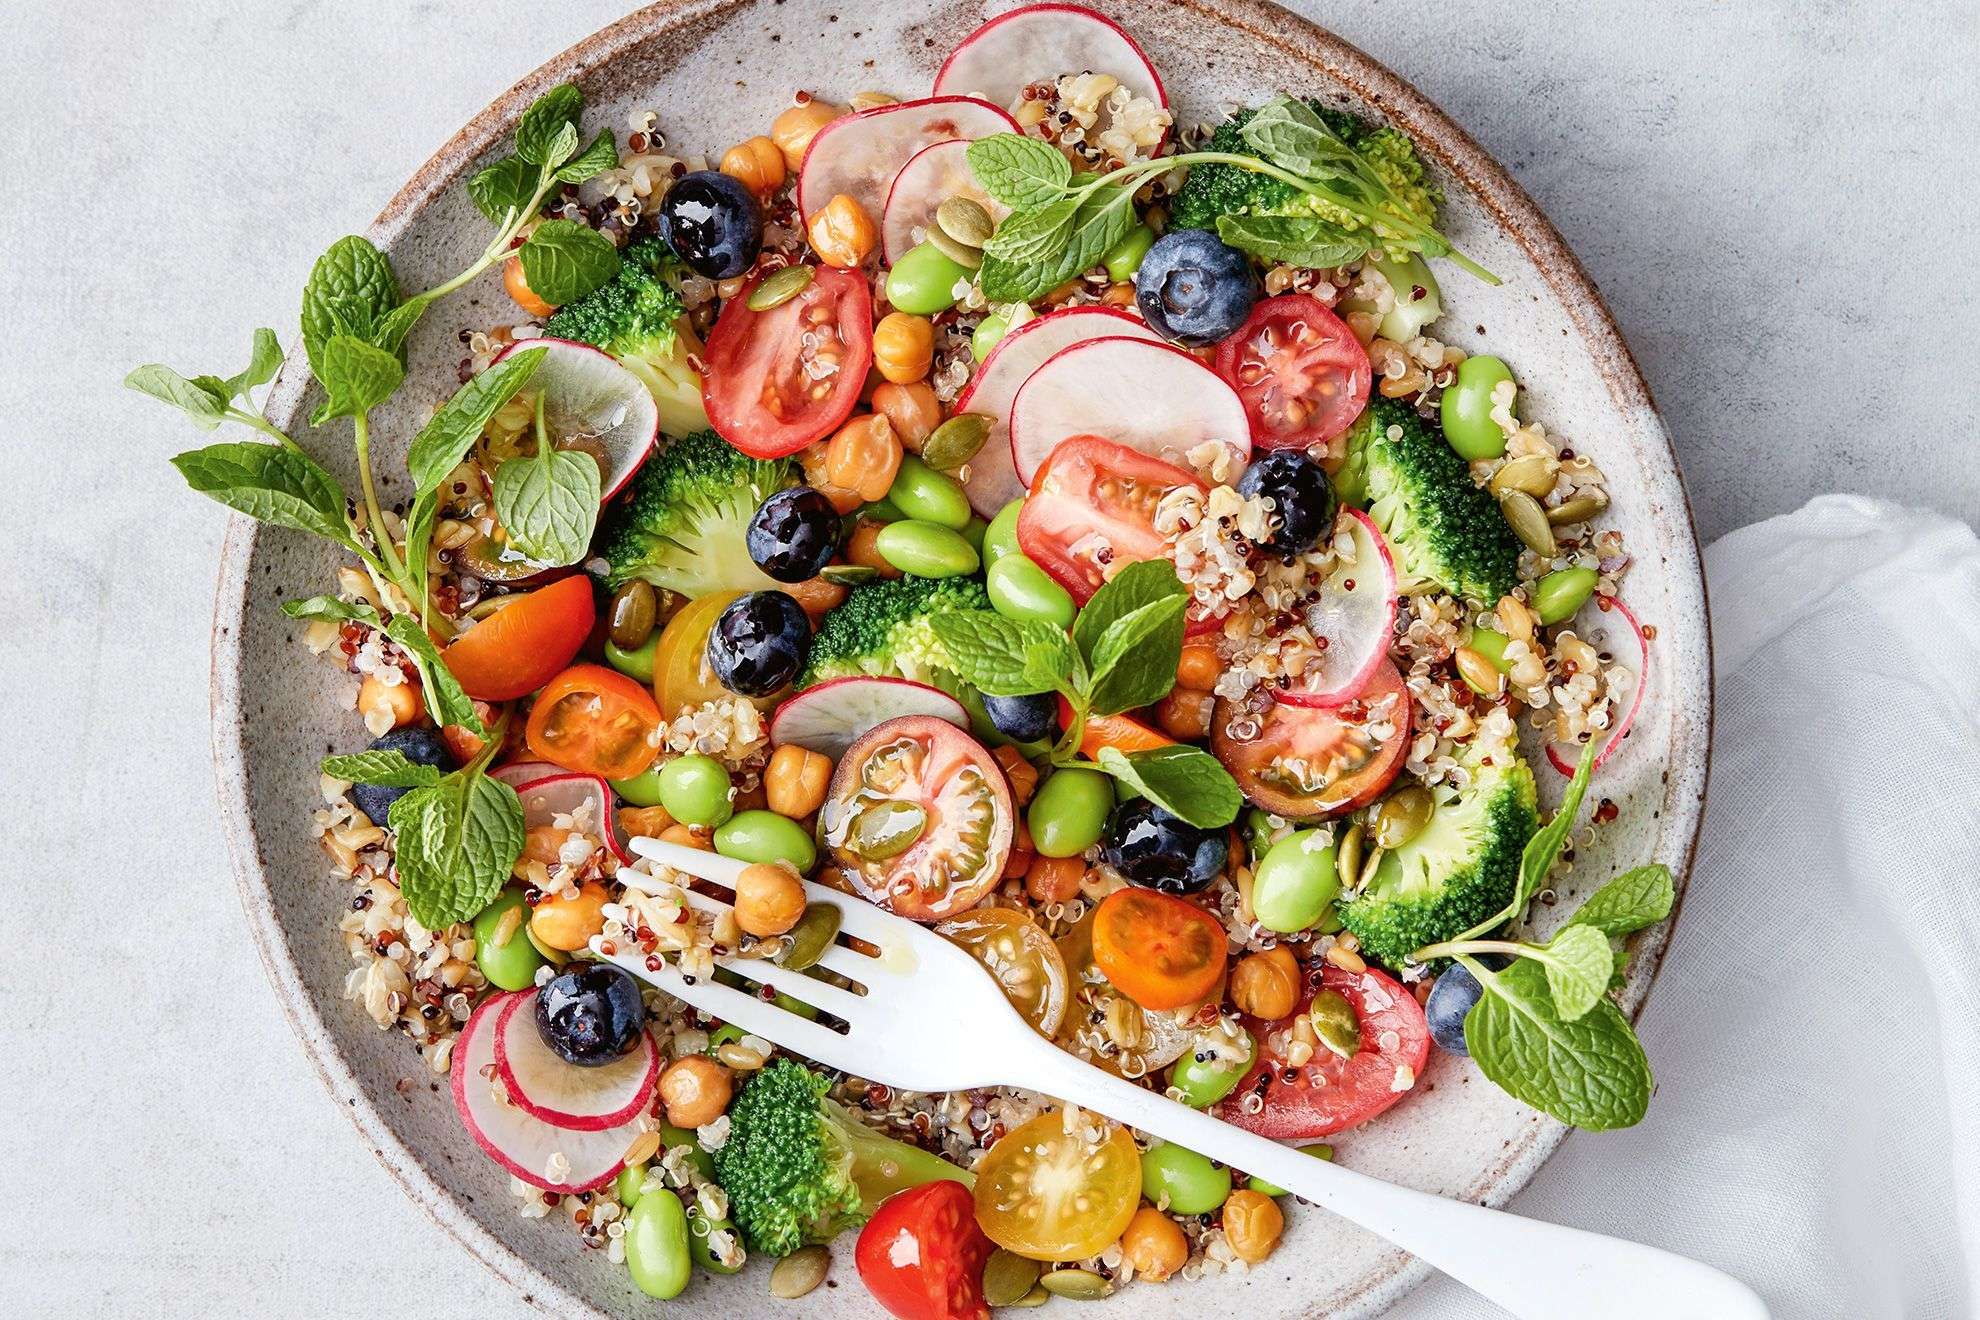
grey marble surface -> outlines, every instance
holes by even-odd
[[[8,7],[1,300],[25,332],[0,359],[0,480],[6,484],[7,626],[0,634],[11,740],[0,774],[17,816],[0,858],[12,955],[0,963],[1,1312],[39,1316],[284,1314],[331,1317],[395,1310],[482,1319],[528,1312],[406,1202],[329,1102],[263,986],[213,819],[203,675],[220,514],[182,492],[163,460],[190,436],[114,383],[136,361],[233,366],[253,325],[291,326],[307,265],[333,237],[360,227],[431,150],[517,75],[623,12],[624,0],[571,0],[536,6],[421,0],[107,4],[100,0],[12,0]],[[1300,6],[1409,76],[1504,160],[1553,217],[1609,296],[1672,424],[1705,538],[1835,489],[1876,494],[1980,518],[1970,332],[1979,309],[1980,185],[1970,147],[1980,136],[1980,10],[1971,4],[1685,0],[1663,5],[1475,0],[1461,12],[1429,0],[1344,0]],[[1542,1213],[1563,1157],[1522,1200]],[[1426,1290],[1410,1310],[1436,1315],[1441,1294]]]

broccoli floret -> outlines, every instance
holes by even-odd
[[[971,578],[932,579],[908,576],[854,587],[845,601],[825,615],[813,641],[808,664],[799,681],[800,687],[835,678],[860,675],[892,676],[954,688],[953,667],[928,622],[932,615],[951,610],[989,610],[989,599],[981,582]]]
[[[1373,398],[1350,438],[1348,472],[1354,461],[1356,436],[1365,438],[1365,508],[1388,540],[1395,557],[1399,589],[1406,595],[1439,588],[1479,603],[1494,603],[1516,586],[1521,546],[1492,497],[1472,479],[1468,463],[1452,449],[1448,441],[1405,402],[1377,397]]]
[[[546,335],[587,343],[604,350],[641,378],[656,401],[662,431],[669,435],[687,435],[709,426],[702,403],[700,378],[688,364],[688,355],[701,347],[683,320],[684,304],[672,280],[672,255],[659,239],[647,236],[627,246],[616,278],[578,301],[560,308],[545,325]]]
[[[1535,779],[1508,734],[1501,739],[1479,739],[1461,758],[1472,779],[1462,791],[1443,785],[1431,790],[1436,806],[1430,821],[1414,839],[1384,854],[1367,886],[1337,902],[1343,924],[1358,937],[1362,953],[1398,970],[1412,951],[1462,935],[1504,908],[1514,895],[1523,849],[1537,827]]]
[[[826,1095],[830,1082],[794,1060],[782,1059],[752,1076],[730,1108],[731,1135],[714,1156],[717,1180],[729,1197],[730,1214],[751,1250],[784,1257],[806,1244],[826,1242],[844,1230],[866,1221],[887,1195],[932,1181],[951,1180],[971,1184],[973,1175],[935,1155],[869,1129]]]
[[[1295,216],[1316,215],[1351,231],[1366,229],[1365,222],[1338,207],[1304,193],[1285,182],[1232,165],[1211,163],[1193,166],[1171,208],[1171,227],[1213,229],[1222,215]],[[1353,115],[1310,100],[1306,104],[1365,161],[1393,195],[1389,203],[1426,228],[1434,228],[1441,197],[1409,137],[1397,129],[1376,126]],[[1258,153],[1245,142],[1240,132],[1256,110],[1240,111],[1217,128],[1203,150],[1257,157]],[[1400,261],[1410,255],[1405,249],[1389,243],[1390,256]],[[1374,238],[1392,238],[1377,227]],[[1370,247],[1384,246],[1372,240]]]
[[[748,552],[745,532],[762,500],[795,482],[795,466],[787,460],[759,461],[745,456],[707,429],[671,442],[640,469],[626,498],[614,505],[600,539],[608,569],[607,584],[614,590],[635,577],[694,599],[718,591],[776,590],[780,585],[759,569]]]

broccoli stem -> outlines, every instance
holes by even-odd
[[[859,1191],[868,1217],[889,1195],[933,1181],[950,1180],[973,1186],[973,1175],[953,1163],[909,1143],[884,1135],[853,1118],[833,1100],[820,1100],[821,1116],[836,1128],[838,1136],[852,1156],[852,1178]]]

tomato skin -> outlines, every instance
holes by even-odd
[[[1192,902],[1154,891],[1130,887],[1115,891],[1100,903],[1091,932],[1094,961],[1111,984],[1142,1008],[1152,1010],[1176,1009],[1201,1002],[1214,991],[1225,971],[1227,956],[1225,929],[1217,918]]]
[[[630,677],[597,664],[579,663],[556,675],[542,690],[531,710],[524,739],[532,756],[578,773],[613,779],[631,778],[647,770],[659,753],[652,739],[662,720],[650,691]]]
[[[1284,1059],[1273,1055],[1267,1043],[1275,1030],[1284,1036],[1291,1021],[1308,1010],[1313,991],[1304,994],[1293,1015],[1275,1024],[1245,1017],[1242,1022],[1260,1047],[1251,1069],[1233,1092],[1212,1111],[1226,1121],[1269,1139],[1299,1141],[1329,1135],[1363,1123],[1395,1105],[1420,1079],[1429,1055],[1430,1036],[1424,1012],[1408,989],[1379,970],[1351,972],[1324,964],[1318,987],[1335,991],[1347,999],[1359,1018],[1361,1050],[1351,1059],[1343,1059],[1322,1046],[1292,1084],[1283,1080]],[[1262,1111],[1246,1114],[1241,1101],[1269,1074]],[[1397,1091],[1398,1068],[1409,1069],[1409,1085]],[[1384,1050],[1381,1038],[1393,1032],[1395,1045]],[[1312,1085],[1315,1074],[1326,1081],[1324,1085]]]
[[[727,301],[707,341],[703,402],[712,427],[730,444],[753,457],[768,459],[789,455],[835,431],[857,404],[872,358],[872,310],[870,289],[861,271],[816,266],[812,282],[796,296],[769,311],[751,311],[746,300],[760,279]],[[815,307],[829,310],[822,324],[832,328],[839,341],[839,365],[826,396],[816,401],[807,396],[811,383],[799,366],[807,314]],[[765,398],[775,397],[781,416]],[[790,398],[793,389],[806,397]]]
[[[1126,754],[1174,745],[1173,740],[1131,716],[1119,714],[1108,716],[1089,716],[1082,732],[1081,753],[1086,759],[1097,761],[1100,748],[1111,746]],[[1062,695],[1058,700],[1058,711],[1061,728],[1069,728],[1073,719],[1073,709]]]
[[[517,598],[451,642],[442,653],[445,663],[470,697],[490,703],[516,699],[537,690],[571,662],[588,637],[597,616],[591,580],[582,574],[562,579]]]
[[[1290,293],[1257,301],[1245,322],[1218,345],[1214,364],[1218,374],[1238,392],[1250,421],[1253,444],[1263,448],[1306,448],[1326,443],[1348,430],[1366,407],[1372,379],[1370,359],[1353,332],[1332,310],[1308,294]]]
[[[1106,580],[1099,565],[1080,544],[1089,537],[1103,538],[1112,555],[1110,563],[1127,563],[1169,556],[1172,542],[1152,527],[1152,512],[1161,495],[1182,485],[1206,490],[1191,472],[1098,436],[1075,436],[1060,443],[1037,470],[1017,524],[1020,549],[1083,605]],[[1100,493],[1104,482],[1116,483],[1111,493]]]
[[[1288,819],[1306,821],[1338,816],[1379,798],[1400,771],[1408,748],[1412,723],[1411,699],[1394,664],[1385,660],[1359,695],[1337,706],[1323,709],[1275,702],[1259,718],[1260,732],[1249,740],[1239,740],[1229,733],[1231,722],[1249,709],[1222,697],[1216,702],[1211,721],[1211,749],[1251,803]],[[1273,779],[1292,752],[1310,767],[1337,753],[1348,760],[1315,791],[1301,791]],[[1382,708],[1394,725],[1389,738],[1360,754],[1372,705],[1393,696],[1393,703]]]
[[[982,1294],[983,1267],[995,1246],[976,1223],[972,1190],[960,1181],[941,1180],[897,1193],[884,1201],[859,1235],[855,1251],[857,1273],[876,1301],[897,1320],[986,1320],[990,1313]]]

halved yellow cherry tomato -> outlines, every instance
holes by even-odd
[[[1026,912],[1010,908],[978,908],[936,925],[936,932],[965,949],[992,974],[1012,1004],[1032,1027],[1049,1038],[1057,1031],[1065,1015],[1069,994],[1067,968],[1058,948],[1042,927]]]
[[[1213,990],[1224,973],[1227,959],[1225,928],[1213,915],[1187,900],[1144,889],[1126,888],[1109,895],[1098,907],[1091,935],[1095,962],[1110,983],[1146,1010],[1173,1009],[1199,1003]]]
[[[1077,1117],[1069,1134],[1063,1111],[1049,1111],[1012,1130],[994,1145],[978,1166],[974,1193],[977,1222],[994,1242],[1017,1255],[1044,1261],[1080,1260],[1100,1254],[1121,1235],[1141,1200],[1140,1154],[1127,1129],[1089,1112]]]
[[[537,697],[527,723],[525,740],[532,755],[578,773],[591,774],[614,780],[632,778],[647,770],[659,752],[653,736],[660,726],[660,712],[648,690],[634,680],[606,667],[587,663],[572,666],[553,678]]]
[[[670,721],[685,707],[736,696],[721,684],[706,661],[708,635],[725,608],[744,593],[726,590],[702,596],[682,607],[663,627],[654,652],[653,692],[663,718]],[[776,704],[776,696],[753,699],[753,704],[766,711]]]

